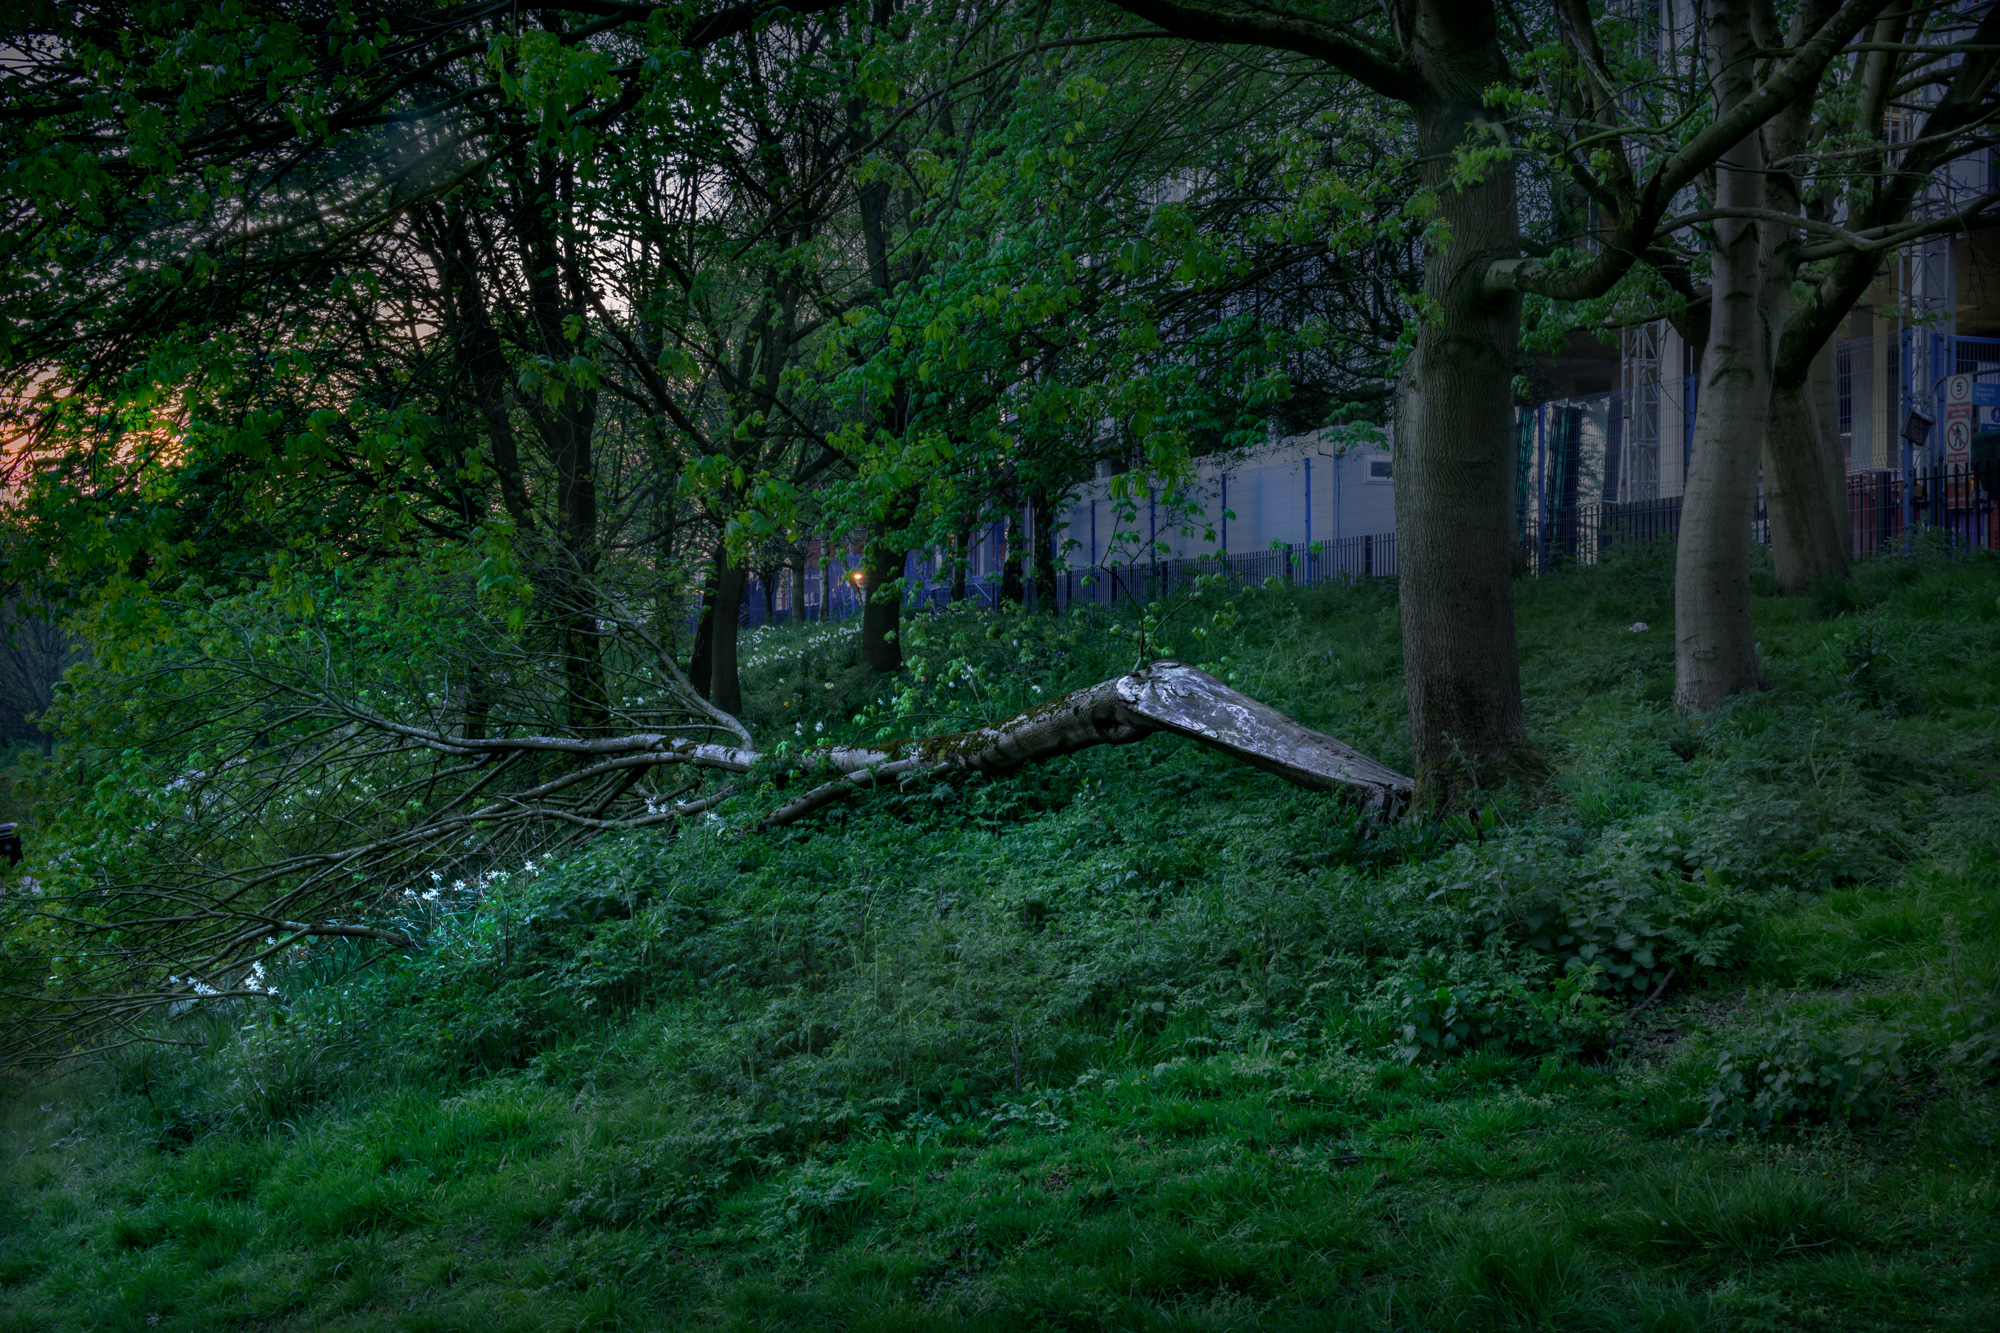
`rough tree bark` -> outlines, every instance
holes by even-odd
[[[1025,592],[1022,567],[1022,553],[1018,544],[1022,526],[1017,513],[1004,524],[1001,545],[1004,553],[1001,570],[1001,583],[998,596],[1000,600],[1016,605],[1025,605]]]
[[[584,732],[605,727],[608,717],[594,581],[600,557],[594,440],[598,411],[597,391],[580,383],[567,385],[559,396],[524,404],[554,468],[559,519],[558,548],[543,579],[560,608],[566,704],[572,726]],[[572,177],[569,167],[551,157],[538,156],[514,161],[516,180],[522,191],[514,220],[536,349],[555,366],[568,365],[577,350],[577,333],[588,310],[565,230],[570,220]]]
[[[1832,350],[1829,344],[1816,356],[1806,381],[1795,384],[1774,381],[1763,453],[1764,488],[1776,580],[1781,594],[1807,594],[1826,580],[1844,577],[1849,567],[1849,524],[1846,501],[1844,460],[1832,417]]]
[[[1222,11],[1172,0],[1113,0],[1120,8],[1190,40],[1277,48],[1309,56],[1410,108],[1418,128],[1420,173],[1442,211],[1426,260],[1424,317],[1399,406],[1397,506],[1407,687],[1419,777],[1430,799],[1448,800],[1466,783],[1544,771],[1523,730],[1511,599],[1513,441],[1508,412],[1521,291],[1572,301],[1602,295],[1650,248],[1672,202],[1732,145],[1811,89],[1847,40],[1883,6],[1882,0],[1849,0],[1816,37],[1778,58],[1755,94],[1634,174],[1626,131],[1658,141],[1653,129],[1633,125],[1604,59],[1589,5],[1567,2],[1559,7],[1561,41],[1582,74],[1578,87],[1595,150],[1569,159],[1579,173],[1585,156],[1606,227],[1593,259],[1570,268],[1522,254],[1511,154],[1481,151],[1514,147],[1507,117],[1485,106],[1490,89],[1522,85],[1522,73],[1509,68],[1495,5],[1464,0],[1399,0],[1374,21],[1371,10],[1261,4]],[[1475,257],[1489,261],[1476,282]]]
[[[1765,316],[1773,331],[1771,402],[1763,446],[1763,484],[1777,584],[1783,594],[1807,593],[1824,580],[1846,574],[1848,534],[1843,465],[1835,423],[1832,348],[1823,341],[1816,355],[1788,362],[1784,337],[1792,307],[1792,279],[1801,271],[1801,232],[1785,227],[1764,243],[1764,256],[1773,267],[1759,288],[1777,307]],[[1808,213],[1803,176],[1812,146],[1814,107],[1803,98],[1770,121],[1764,129],[1766,203],[1773,211],[1803,217]],[[1832,18],[1836,0],[1803,0],[1793,12],[1791,46]]]
[[[1348,794],[1370,815],[1393,819],[1408,807],[1414,788],[1412,780],[1329,736],[1316,732],[1195,668],[1163,660],[1129,674],[1070,694],[994,726],[931,740],[825,752],[821,760],[841,774],[772,812],[762,822],[766,828],[793,822],[834,801],[892,778],[903,784],[965,772],[997,775],[1102,744],[1129,744],[1159,732],[1185,736],[1306,788]]]
[[[754,772],[800,792],[759,816],[752,827],[779,828],[872,788],[975,775],[998,775],[1100,745],[1132,743],[1159,732],[1187,737],[1306,788],[1342,796],[1371,818],[1393,819],[1412,801],[1411,779],[1188,666],[1164,661],[1068,695],[991,726],[943,737],[779,755],[758,751],[740,721],[698,700],[668,658],[662,684],[686,706],[688,727],[615,736],[462,734],[375,713],[369,695],[329,695],[323,674],[272,675],[270,660],[248,657],[231,662],[207,658],[206,670],[236,673],[233,714],[247,728],[266,726],[274,699],[297,720],[314,719],[315,754],[257,752],[249,762],[195,775],[210,798],[181,803],[126,856],[123,880],[86,883],[57,902],[16,902],[26,912],[53,910],[96,943],[62,989],[12,1011],[13,1027],[0,1037],[0,1060],[14,1060],[48,1042],[64,1050],[126,1032],[150,1013],[202,997],[271,998],[250,980],[256,967],[311,938],[354,938],[411,948],[409,937],[366,918],[398,887],[425,883],[439,867],[459,874],[469,860],[550,855],[605,832],[668,826],[713,813],[739,791],[735,779]],[[187,845],[246,846],[231,834],[268,819],[268,808],[248,799],[305,762],[322,772],[356,772],[387,757],[425,771],[408,817],[377,824],[374,840],[341,844],[324,837],[291,843],[290,855],[260,864],[184,856]],[[647,775],[677,769],[690,779],[662,790],[642,785]],[[723,780],[693,800],[705,773]],[[336,835],[346,820],[315,825]],[[217,696],[204,694],[199,707],[212,712]]]
[[[725,548],[719,545],[710,638],[711,652],[711,672],[708,699],[719,709],[732,715],[741,711],[741,689],[738,662],[741,608],[746,584],[747,569],[739,562],[730,558]]]
[[[1031,493],[1029,505],[1031,521],[1029,526],[1031,549],[1029,553],[1035,608],[1042,615],[1056,614],[1058,602],[1056,582],[1056,515],[1049,491],[1039,489]]]
[[[1512,554],[1516,536],[1514,493],[1516,438],[1512,385],[1520,316],[1517,293],[1488,294],[1483,282],[1489,265],[1520,253],[1515,173],[1510,162],[1494,162],[1472,183],[1454,183],[1456,151],[1505,141],[1505,131],[1485,105],[1485,92],[1508,76],[1489,7],[1424,5],[1412,50],[1427,90],[1415,104],[1422,180],[1439,197],[1445,244],[1428,243],[1424,259],[1425,315],[1397,397],[1395,502],[1406,685],[1418,779],[1430,801],[1449,802],[1464,788],[1541,776],[1547,769],[1528,741],[1522,707],[1513,606]]]
[[[903,663],[900,630],[901,588],[884,586],[902,579],[909,552],[896,543],[871,542],[864,554],[860,590],[864,600],[860,630],[860,650],[863,663],[873,671],[886,674],[901,671]]]
[[[509,386],[514,380],[481,283],[481,263],[472,241],[463,197],[455,195],[446,210],[439,264],[451,347],[463,366],[488,437],[493,468],[503,504],[518,533],[529,534],[536,531],[534,512],[529,500],[511,409]]]
[[[701,587],[698,594],[699,609],[688,669],[686,674],[694,692],[705,700],[711,696],[715,609],[715,585],[714,572],[725,560],[719,548],[713,556],[710,577]]]
[[[1710,712],[1735,693],[1764,687],[1751,620],[1749,563],[1759,447],[1757,437],[1771,409],[1771,373],[1783,292],[1774,290],[1777,253],[1771,226],[1733,216],[1717,219],[1711,259],[1712,297],[1709,338],[1703,357],[1690,472],[1682,509],[1676,571],[1676,707],[1685,714]],[[1754,82],[1756,45],[1748,6],[1719,6],[1710,13],[1705,49],[1718,118],[1727,117],[1749,95]],[[1717,164],[1715,196],[1717,209],[1760,210],[1765,204],[1763,144],[1754,133],[1731,147]]]

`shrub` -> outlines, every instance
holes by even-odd
[[[1895,711],[1904,703],[1904,692],[1901,686],[1900,660],[1892,653],[1881,627],[1874,623],[1864,623],[1835,640],[1845,668],[1849,695],[1871,708]]]
[[[1738,895],[1717,891],[1703,881],[1671,882],[1663,876],[1627,879],[1616,874],[1582,881],[1537,884],[1524,890],[1495,889],[1473,900],[1472,917],[1489,944],[1503,942],[1531,950],[1574,974],[1589,976],[1592,988],[1636,999],[1667,982],[1671,970],[1687,981],[1700,969],[1724,966],[1733,958],[1750,904]]]
[[[1592,993],[1596,976],[1588,969],[1558,976],[1550,986],[1535,985],[1490,956],[1478,955],[1447,961],[1438,953],[1418,957],[1411,971],[1394,976],[1382,983],[1382,995],[1393,1004],[1389,1056],[1405,1063],[1446,1058],[1484,1047],[1573,1055],[1603,1046],[1617,1022],[1606,999]]]
[[[793,1172],[780,1193],[767,1204],[760,1221],[760,1233],[768,1238],[801,1228],[812,1230],[858,1214],[876,1202],[880,1193],[871,1181],[840,1166],[809,1162]]]
[[[1987,999],[1962,1001],[1947,1007],[1944,1013],[1947,1035],[1952,1038],[1944,1053],[1947,1062],[1989,1071],[2000,1069],[2000,1003]]]
[[[1906,1072],[1900,1053],[1904,1038],[1901,1032],[1857,1029],[1835,1035],[1794,1022],[1752,1035],[1725,1048],[1719,1056],[1716,1082],[1707,1093],[1708,1115],[1696,1133],[1723,1135],[1740,1132],[1766,1133],[1790,1123],[1863,1120],[1879,1117],[1888,1109],[1896,1082]]]

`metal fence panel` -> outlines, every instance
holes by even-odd
[[[1908,487],[1908,520],[1905,515],[1905,482],[1898,470],[1878,469],[1854,472],[1845,479],[1851,557],[1858,559],[1908,550],[1914,541],[1934,541],[1954,551],[2000,550],[2000,448],[1995,454],[1949,470],[1942,465],[1914,470]],[[1151,601],[1185,588],[1201,575],[1221,573],[1240,586],[1271,581],[1298,586],[1396,576],[1396,534],[1384,532],[1330,542],[1200,558],[1066,568],[1057,575],[1058,608]],[[1547,573],[1567,563],[1587,563],[1654,542],[1677,540],[1683,498],[1675,497],[1585,504],[1552,515],[1546,531],[1529,516],[1520,527],[1520,557],[1528,573]],[[949,575],[915,559],[907,570],[906,608],[941,611],[952,603]],[[810,595],[806,611],[810,621],[855,619],[862,609],[859,593],[846,579],[834,579],[830,606]],[[965,580],[966,597],[989,609],[999,602],[1000,575],[995,572]],[[754,577],[745,593],[741,622],[748,627],[766,620],[762,589]],[[1753,540],[1770,543],[1769,521],[1762,495],[1757,496],[1751,522]],[[783,622],[793,613],[783,609],[774,619]],[[1032,604],[1032,580],[1023,579]]]
[[[1198,576],[1222,574],[1232,583],[1250,585],[1274,580],[1293,587],[1396,575],[1396,542],[1394,533],[1364,535],[1333,542],[1289,545],[1261,551],[1203,558],[1072,568],[1058,576],[1058,607],[1086,604],[1109,606],[1123,603],[1151,601],[1188,587]]]
[[[1910,540],[1932,540],[1958,551],[2000,549],[2000,458],[1950,470],[1941,465],[1914,470],[1909,487],[1909,521],[1905,517],[1905,486],[1902,475],[1894,469],[1874,469],[1850,473],[1845,481],[1850,554],[1854,560],[1907,550]],[[1545,535],[1532,520],[1522,524],[1521,548],[1529,572],[1544,573],[1568,562],[1591,563],[1618,550],[1659,540],[1677,541],[1682,497],[1661,500],[1578,506],[1573,515],[1557,515]],[[1763,497],[1758,495],[1752,519],[1752,537],[1760,543],[1770,544],[1770,524]]]

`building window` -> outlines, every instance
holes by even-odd
[[[1368,474],[1368,480],[1372,482],[1390,482],[1392,477],[1392,463],[1388,457],[1369,459]]]

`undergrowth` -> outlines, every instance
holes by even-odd
[[[191,1047],[134,1047],[11,1099],[0,1200],[0,1296],[15,1329],[1090,1328],[1989,1328],[2000,1319],[1996,870],[2000,569],[1987,559],[1878,561],[1823,598],[1756,604],[1770,692],[1690,722],[1671,711],[1671,565],[1653,552],[1522,584],[1519,617],[1532,730],[1561,775],[1544,794],[1495,793],[1469,815],[1374,830],[1341,805],[1168,737],[1090,751],[1010,777],[870,794],[807,825],[753,837],[738,830],[772,791],[753,791],[680,837],[630,835],[478,885],[420,885],[405,908],[424,949],[383,963],[334,947],[297,962],[272,1007],[190,1013],[168,1034]],[[847,627],[759,630],[745,648],[748,721],[790,744],[943,732],[992,720],[1132,666],[1126,608],[1054,617],[955,610],[908,627],[909,672],[885,683],[860,670]],[[1393,585],[1202,592],[1156,635],[1240,688],[1398,767],[1409,767]]]

